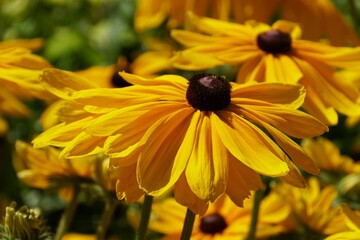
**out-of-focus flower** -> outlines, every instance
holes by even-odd
[[[192,12],[201,16],[210,16],[224,20],[228,19],[230,5],[229,1],[225,0],[210,0],[198,2],[195,2],[187,0],[182,1],[170,0],[142,0],[138,2],[138,3],[135,15],[135,20],[134,25],[136,30],[142,31],[160,26],[168,18],[167,24],[168,28],[173,28],[181,26],[185,24],[186,20],[186,12]]]
[[[11,202],[10,206],[6,207],[6,212],[4,222],[5,223],[0,225],[0,238],[6,240],[18,239],[37,240],[44,240],[49,239],[53,235],[47,230],[49,230],[41,216],[39,209],[30,209],[25,205],[16,210],[16,202]]]
[[[110,181],[110,176],[107,170],[108,162],[102,158],[95,156],[73,159],[65,159],[60,157],[60,150],[50,147],[43,149],[35,149],[29,144],[28,144],[19,140],[16,143],[16,154],[14,160],[14,165],[16,168],[18,177],[28,185],[36,188],[45,189],[51,187],[56,187],[60,188],[60,195],[66,199],[70,199],[73,194],[73,189],[74,183],[79,183],[83,182],[88,183],[92,183],[96,180],[98,182],[105,188],[109,190],[114,189],[114,180]]]
[[[250,22],[244,25],[226,22],[208,18],[202,18],[194,16],[193,21],[200,33],[182,30],[172,30],[172,36],[187,48],[177,53],[173,59],[174,67],[189,70],[195,70],[206,69],[225,64],[241,65],[237,78],[237,82],[271,82],[300,83],[305,86],[307,93],[303,107],[310,113],[325,123],[333,125],[337,124],[338,118],[336,111],[349,116],[360,115],[359,92],[352,82],[342,81],[334,76],[337,69],[353,69],[360,64],[360,47],[354,48],[336,47],[300,39],[301,30],[297,24],[284,21],[278,21],[271,26],[265,24]]]
[[[334,234],[324,239],[327,240],[345,240],[343,239],[350,240],[358,240],[360,235],[360,213],[352,210],[346,205],[344,204],[340,206],[345,215],[346,224],[348,227],[350,231],[346,231]]]
[[[354,172],[360,173],[360,163],[353,162],[355,161],[347,156],[341,155],[340,151],[336,145],[329,140],[321,137],[316,139],[307,139],[303,140],[301,145],[304,149],[314,161],[317,166],[321,169],[329,172],[346,173],[356,173]]]
[[[205,214],[209,202],[213,202],[225,193],[239,206],[251,191],[261,187],[260,174],[280,178],[296,186],[304,187],[305,183],[298,169],[288,156],[303,169],[317,175],[319,170],[297,144],[286,135],[301,139],[319,135],[327,131],[327,127],[311,116],[297,109],[303,102],[305,95],[303,86],[272,83],[264,83],[255,85],[230,83],[226,78],[210,74],[198,74],[189,80],[177,75],[164,75],[153,79],[149,79],[123,72],[119,75],[134,86],[114,89],[89,89],[70,93],[61,86],[67,86],[66,82],[74,79],[64,78],[52,70],[44,71],[43,79],[49,91],[68,101],[67,121],[45,131],[32,141],[37,149],[50,145],[65,147],[61,154],[65,157],[85,156],[101,149],[110,156],[110,164],[118,173],[117,192],[119,198],[125,198],[129,202],[137,201],[145,192],[156,197],[174,186],[175,199],[196,213]],[[78,109],[80,105],[87,114],[80,118],[76,114],[72,115],[71,109]],[[260,129],[265,128],[271,135],[273,140]]]
[[[92,234],[88,234],[74,233],[68,233],[64,235],[61,239],[62,240],[97,240],[96,235]]]
[[[42,69],[52,67],[45,59],[31,53],[31,50],[40,48],[42,44],[42,40],[38,39],[33,39],[31,40],[17,40],[5,41],[0,43],[0,82],[1,86],[0,91],[0,134],[5,134],[8,128],[6,121],[2,116],[9,116],[22,117],[30,115],[30,110],[21,101],[33,98],[39,98],[44,99],[52,96],[40,85],[39,76]]]
[[[304,189],[295,188],[285,183],[276,186],[273,191],[277,192],[285,204],[290,204],[292,211],[289,219],[285,224],[291,229],[299,231],[302,229],[308,229],[304,231],[313,231],[313,234],[328,235],[347,230],[347,227],[344,221],[344,215],[335,206],[335,201],[337,194],[335,187],[331,185],[321,188],[319,180],[312,176],[308,181],[308,187]]]
[[[332,45],[340,46],[355,45],[359,45],[360,42],[354,30],[351,26],[338,10],[331,0],[294,0],[288,1],[274,0],[270,1],[264,0],[241,0],[243,7],[234,8],[234,11],[241,11],[235,15],[236,22],[244,22],[251,19],[269,24],[276,14],[279,14],[281,19],[296,22],[298,22],[303,30],[303,37],[304,39],[316,41],[322,39],[328,39]]]
[[[191,12],[199,16],[216,18],[222,20],[243,23],[248,20],[254,20],[269,24],[276,15],[282,19],[297,22],[303,28],[303,38],[316,41],[322,39],[328,39],[334,45],[345,46],[350,44],[355,45],[359,45],[360,41],[355,32],[350,25],[338,10],[331,0],[294,0],[288,1],[274,0],[270,1],[266,0],[207,0],[200,3],[187,0],[183,1],[169,0],[162,1],[156,0],[140,0],[138,4],[135,17],[135,28],[139,31],[143,31],[147,29],[158,27],[168,18],[167,24],[168,28],[187,27],[187,13]]]
[[[192,240],[203,239],[245,239],[248,233],[251,220],[253,196],[244,201],[244,207],[240,208],[231,201],[227,196],[223,196],[216,202],[210,205],[207,213],[203,217],[196,216],[194,227],[191,238]],[[153,204],[151,217],[149,225],[150,230],[161,233],[165,235],[162,239],[180,239],[186,211],[185,207],[180,205],[172,198],[167,199]],[[259,217],[257,225],[257,238],[264,238],[276,235],[284,231],[284,227],[279,224],[287,218],[291,211],[290,206],[283,203],[276,194],[270,194],[262,200],[259,212]],[[129,208],[128,216],[131,222],[136,221],[130,219],[139,218],[139,213],[131,208]]]

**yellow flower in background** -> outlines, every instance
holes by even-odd
[[[47,61],[39,56],[31,53],[31,50],[39,49],[43,43],[41,39],[34,39],[30,40],[12,40],[0,42],[0,82],[1,86],[0,91],[0,135],[6,134],[8,127],[6,120],[2,117],[6,116],[23,117],[30,115],[30,110],[21,101],[33,98],[39,98],[43,99],[51,96],[45,90],[41,85],[39,81],[39,76],[41,72],[41,69],[51,67]]]
[[[331,0],[293,0],[289,1],[275,0],[270,1],[266,0],[208,0],[197,2],[187,0],[183,1],[169,0],[162,1],[156,0],[140,0],[137,5],[134,24],[137,31],[142,31],[160,26],[168,18],[167,24],[168,28],[188,27],[187,13],[191,12],[199,16],[208,17],[228,21],[233,21],[239,23],[243,23],[249,20],[254,20],[265,23],[271,24],[275,17],[285,20],[296,22],[300,25],[303,30],[303,39],[316,41],[322,39],[328,39],[332,45],[340,46],[359,45],[360,42],[354,30],[349,23],[341,14]]]
[[[289,229],[293,229],[293,231],[303,231],[300,229],[309,229],[315,232],[313,234],[327,235],[337,233],[348,229],[345,223],[345,216],[335,207],[335,201],[337,194],[335,187],[331,185],[321,187],[319,180],[312,176],[308,181],[308,187],[305,189],[295,188],[292,186],[285,183],[276,186],[273,190],[278,193],[280,197],[284,202],[284,204],[290,204],[292,211],[289,218],[285,224]]]
[[[55,71],[46,69],[43,76],[44,83],[49,91],[67,100],[69,115],[68,121],[48,129],[33,140],[34,146],[38,148],[50,145],[65,147],[61,155],[67,158],[90,155],[97,151],[103,151],[109,155],[112,168],[118,172],[117,194],[119,198],[125,198],[129,202],[137,201],[145,192],[156,197],[174,186],[175,200],[197,213],[204,214],[209,203],[226,193],[239,207],[251,191],[261,187],[260,174],[280,178],[296,186],[304,187],[305,183],[298,169],[288,156],[299,166],[310,173],[317,174],[319,170],[299,146],[286,135],[297,138],[307,138],[321,134],[327,130],[326,126],[311,116],[298,110],[305,97],[304,89],[299,85],[290,85],[274,83],[265,83],[253,85],[231,83],[223,77],[210,74],[199,74],[188,80],[178,75],[164,75],[153,79],[149,79],[123,72],[119,75],[135,86],[115,89],[90,89],[69,93],[64,87],[74,79],[64,78]],[[80,105],[88,114],[86,118],[71,117],[71,109],[78,109]],[[262,127],[270,133],[273,140],[261,130]]]
[[[92,182],[97,181],[101,183],[105,188],[110,189],[111,183],[114,190],[114,182],[106,175],[108,174],[105,168],[106,160],[98,159],[95,157],[72,159],[59,158],[60,150],[51,147],[44,149],[35,149],[29,144],[28,144],[19,140],[16,143],[16,154],[14,158],[14,165],[17,171],[17,176],[26,184],[32,187],[44,189],[54,186],[61,186],[60,194],[66,199],[71,198],[73,189],[74,182],[81,182],[82,180],[86,182]]]
[[[293,0],[289,1],[275,0],[270,1],[264,0],[242,0],[238,1],[233,1],[234,5],[238,4],[238,7],[231,8],[231,10],[239,12],[234,15],[236,22],[244,22],[247,20],[254,20],[266,23],[271,23],[272,18],[277,14],[280,19],[296,22],[300,25],[303,30],[303,37],[304,39],[316,41],[322,39],[328,39],[332,45],[340,46],[359,45],[360,42],[354,30],[347,20],[342,16],[340,11],[336,7],[331,0]]]
[[[343,204],[340,206],[342,210],[346,217],[345,216],[346,225],[348,226],[349,230],[350,231],[346,231],[334,234],[324,239],[327,240],[345,240],[343,239],[350,240],[358,240],[360,235],[360,213],[350,209],[347,205]]]
[[[356,48],[336,47],[300,39],[301,31],[298,25],[284,21],[276,21],[271,27],[265,24],[250,22],[245,25],[226,22],[208,18],[201,18],[194,16],[193,21],[200,33],[182,30],[172,30],[172,37],[187,48],[177,53],[173,59],[173,67],[189,70],[207,69],[226,64],[241,65],[237,77],[237,82],[271,82],[300,83],[305,86],[307,93],[303,107],[311,114],[327,124],[335,125],[338,121],[336,110],[345,115],[354,116],[360,114],[359,92],[352,82],[343,81],[333,76],[337,69],[355,69],[360,63],[360,47]]]
[[[201,217],[197,216],[195,220],[194,227],[191,238],[192,240],[203,239],[245,239],[248,233],[251,219],[253,196],[244,201],[244,207],[240,208],[231,201],[227,196],[223,196],[216,202],[210,205],[207,213]],[[166,235],[160,239],[180,239],[182,229],[186,211],[186,207],[179,205],[172,197],[168,199],[154,203],[152,207],[152,211],[149,225],[149,229],[156,232]],[[287,218],[291,211],[290,207],[281,201],[276,194],[270,194],[262,200],[259,212],[259,217],[257,225],[257,238],[265,238],[276,235],[284,231],[286,229],[279,224]],[[136,222],[139,217],[139,213],[130,208],[128,210],[128,217],[130,222]]]
[[[186,0],[185,1],[167,0],[140,0],[138,3],[135,14],[134,26],[137,31],[144,31],[148,29],[158,27],[168,18],[167,24],[168,28],[172,28],[179,27],[186,24],[186,12],[192,12],[201,16],[210,16],[221,19],[228,19],[230,4],[228,0],[210,0],[198,2]]]
[[[303,140],[301,144],[304,149],[314,161],[317,166],[322,170],[325,170],[329,172],[346,173],[356,173],[354,172],[360,173],[360,163],[353,162],[354,160],[347,156],[341,154],[339,148],[333,143],[331,141],[321,137],[316,139],[307,139]]]

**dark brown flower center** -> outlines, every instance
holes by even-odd
[[[111,79],[111,84],[112,82],[113,87],[118,88],[126,87],[127,86],[131,86],[131,84],[126,81],[119,75],[119,71],[121,71],[120,69],[114,73]]]
[[[288,53],[291,49],[291,37],[288,33],[282,32],[278,30],[273,29],[266,32],[262,33],[257,36],[257,44],[260,49],[266,52],[273,53],[273,54]]]
[[[210,234],[214,234],[223,232],[226,229],[227,225],[227,224],[223,216],[217,213],[213,213],[213,214],[208,215],[201,218],[200,223],[200,229],[203,233]]]
[[[231,98],[230,91],[231,93],[231,86],[229,82],[225,77],[212,74],[207,74],[197,74],[192,77],[189,81],[189,85],[186,93],[186,97],[189,104],[193,107],[202,111],[209,111],[220,110],[226,108],[230,104]]]

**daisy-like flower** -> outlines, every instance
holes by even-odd
[[[75,159],[65,159],[59,157],[60,151],[57,149],[50,147],[43,149],[35,149],[29,144],[28,144],[19,140],[16,143],[16,154],[14,158],[14,165],[17,171],[17,176],[26,184],[32,187],[43,189],[53,186],[60,187],[60,195],[65,199],[70,199],[73,194],[73,182],[80,182],[93,183],[95,181],[102,185],[105,189],[112,190],[115,188],[115,184],[107,170],[108,168],[108,161],[94,157],[87,157]]]
[[[346,173],[360,173],[360,164],[355,162],[349,157],[341,154],[339,148],[335,144],[328,140],[322,137],[315,139],[307,139],[303,140],[301,145],[304,149],[314,161],[317,166],[321,169],[329,172]]]
[[[344,221],[345,220],[344,216],[335,205],[335,201],[337,194],[335,187],[331,185],[328,185],[322,188],[318,179],[312,176],[308,181],[308,187],[305,189],[294,188],[294,187],[285,183],[282,183],[276,186],[273,191],[278,193],[280,197],[286,204],[290,204],[292,211],[289,218],[285,224],[287,226],[291,229],[300,233],[305,229],[305,233],[301,234],[317,235],[316,234],[324,236],[344,231],[348,229]]]
[[[172,30],[172,36],[187,48],[176,54],[173,59],[173,67],[190,70],[206,69],[225,64],[241,65],[237,78],[237,82],[271,82],[300,83],[305,86],[307,93],[303,107],[311,114],[327,124],[335,125],[338,121],[337,111],[345,115],[352,116],[359,115],[360,107],[358,103],[359,92],[352,82],[342,81],[334,76],[337,69],[355,68],[360,62],[360,47],[354,48],[336,47],[300,39],[301,29],[296,24],[280,20],[271,26],[253,22],[244,25],[226,22],[208,18],[201,18],[194,16],[193,21],[200,33],[182,30]]]
[[[316,41],[324,38],[329,40],[332,45],[345,46],[350,44],[355,45],[359,45],[359,39],[351,26],[338,10],[331,0],[295,0],[287,1],[275,0],[271,1],[263,0],[244,0],[240,1],[234,1],[233,4],[239,5],[231,8],[233,11],[237,11],[238,13],[234,15],[236,22],[244,22],[251,19],[267,23],[270,23],[272,18],[277,14],[282,19],[299,23],[303,30],[303,37],[304,39]]]
[[[244,208],[240,208],[231,201],[227,196],[223,196],[215,203],[209,206],[208,212],[202,217],[197,216],[195,220],[194,227],[191,238],[192,240],[203,239],[245,239],[248,233],[251,220],[253,198],[244,200]],[[167,199],[153,204],[151,217],[149,225],[150,230],[164,234],[163,240],[180,239],[181,234],[186,211],[185,207],[180,205],[172,198]],[[270,194],[262,200],[259,212],[259,217],[257,225],[257,238],[265,238],[276,235],[286,230],[280,223],[287,218],[291,211],[290,206],[283,203],[276,194]],[[134,218],[138,218],[139,214],[131,208],[129,208],[128,216],[130,220]]]
[[[199,74],[188,80],[178,75],[164,75],[153,79],[149,79],[123,72],[119,75],[134,86],[114,89],[88,89],[68,94],[67,87],[74,80],[65,78],[51,70],[45,70],[42,78],[47,89],[68,101],[66,121],[45,131],[32,141],[36,148],[52,145],[65,147],[61,156],[68,158],[93,154],[99,150],[109,155],[112,168],[118,171],[117,193],[119,198],[125,198],[129,203],[138,200],[145,192],[154,196],[160,195],[173,187],[176,201],[190,208],[194,213],[205,213],[209,202],[213,202],[225,193],[240,207],[243,199],[250,195],[250,191],[261,188],[260,174],[275,177],[279,177],[296,186],[304,187],[305,183],[295,164],[311,173],[318,174],[319,170],[308,156],[289,136],[297,138],[306,138],[319,135],[328,130],[326,126],[311,116],[297,109],[304,100],[305,92],[302,86],[273,83],[265,83],[253,85],[231,83],[223,77],[210,74]],[[87,115],[72,114],[71,109],[78,109],[80,105]],[[262,129],[270,133],[273,139],[264,133]]]
[[[348,207],[348,206],[344,204],[340,206],[342,210],[345,215],[346,225],[348,226],[349,230],[350,231],[346,231],[334,234],[324,239],[327,240],[345,240],[343,239],[350,240],[358,240],[360,235],[360,213],[353,210]]]
[[[41,39],[35,39],[31,40],[17,40],[5,41],[0,43],[0,81],[1,85],[0,92],[0,134],[6,134],[8,127],[6,120],[2,116],[6,116],[22,117],[30,115],[30,110],[21,101],[35,97],[44,99],[50,96],[41,85],[39,81],[39,76],[43,68],[51,67],[47,61],[39,56],[31,53],[31,51],[40,48],[42,44]]]

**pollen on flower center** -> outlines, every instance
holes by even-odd
[[[212,74],[207,74],[197,74],[192,77],[189,81],[189,85],[186,93],[186,97],[189,104],[193,107],[202,111],[209,111],[220,110],[226,108],[230,104],[231,98],[230,92],[231,90],[231,86],[229,82],[225,77]]]
[[[111,80],[112,85],[117,88],[120,88],[132,85],[126,81],[120,76],[118,71],[114,71],[116,72],[112,75]]]
[[[214,213],[201,218],[200,223],[200,229],[203,233],[210,234],[214,234],[223,232],[226,229],[227,225],[227,224],[223,216],[217,213]]]
[[[260,49],[266,52],[277,54],[275,53],[286,53],[290,51],[291,49],[291,37],[288,33],[282,32],[278,30],[273,29],[266,32],[262,33],[257,36],[257,44]]]

